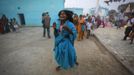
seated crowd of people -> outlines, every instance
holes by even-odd
[[[7,15],[2,15],[2,17],[0,19],[0,33],[3,34],[11,32],[18,32],[19,26],[19,25],[16,20],[17,19],[13,18],[9,20],[6,16]]]

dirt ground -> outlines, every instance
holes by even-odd
[[[57,65],[55,61],[54,56],[53,48],[54,40],[53,35],[51,30],[51,39],[49,39],[46,37],[42,37],[42,31],[43,31],[41,27],[26,27],[21,29],[20,30],[20,31],[16,33],[14,32],[2,35],[0,35],[0,43],[1,41],[0,48],[0,75],[131,75],[117,60],[102,47],[99,46],[101,45],[96,44],[97,41],[92,37],[88,38],[90,39],[85,39],[82,41],[75,41],[75,46],[77,54],[78,62],[79,62],[79,66],[74,66],[76,67],[66,70],[62,70],[58,72],[55,71],[55,69]]]

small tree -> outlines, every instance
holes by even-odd
[[[117,14],[116,10],[110,10],[108,13],[108,15],[112,15],[115,16]]]

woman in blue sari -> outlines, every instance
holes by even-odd
[[[56,26],[53,26],[54,28],[55,41],[55,45],[54,49],[56,62],[57,62],[59,66],[57,68],[56,66],[56,70],[59,71],[61,68],[66,69],[74,67],[74,65],[78,65],[78,63],[76,61],[76,54],[74,46],[74,40],[76,39],[77,33],[77,32],[73,23],[72,24],[73,19],[72,17],[73,13],[72,11],[66,10],[61,10],[58,15],[59,17],[58,23],[55,23]]]

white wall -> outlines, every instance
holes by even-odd
[[[83,8],[84,13],[88,12],[88,9],[96,7],[97,1],[98,0],[65,0],[65,4],[64,7],[67,8]],[[130,2],[134,2],[134,0],[126,0],[124,3],[123,1],[119,2],[115,2],[109,3],[109,7],[105,2],[104,4],[104,0],[99,0],[100,7],[101,6],[108,8],[110,11],[112,9],[117,10],[118,6],[121,4],[129,3]]]
[[[65,0],[65,4],[64,7],[67,8],[83,8],[83,13],[84,13],[88,12],[90,8],[96,7],[96,0]]]
[[[118,11],[118,6],[122,4],[125,4],[130,2],[134,2],[134,0],[126,0],[124,3],[123,1],[117,2],[111,2],[113,3],[110,2],[108,6],[107,4],[103,2],[105,0],[100,0],[101,7],[102,6],[106,7],[110,10],[113,9],[117,11]]]

